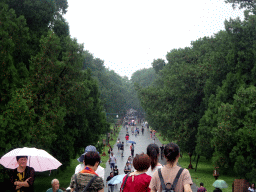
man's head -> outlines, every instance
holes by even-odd
[[[110,176],[113,177],[114,175],[114,173],[112,172],[110,172]]]
[[[201,186],[205,185],[201,182],[200,185]]]
[[[113,152],[111,152],[111,156],[113,156]]]
[[[97,153],[99,152],[91,151],[89,152],[87,152],[84,156],[84,162],[85,166],[95,166],[96,170],[99,164],[101,159],[99,154]]]
[[[88,152],[93,151],[97,152],[97,151],[96,147],[92,145],[88,145],[85,149],[85,152],[77,159],[79,162],[83,162],[84,158],[84,155]]]
[[[18,163],[20,167],[26,167],[27,163],[27,161],[28,157],[26,156],[16,156],[17,163]]]
[[[53,191],[55,191],[59,189],[59,180],[57,179],[53,179],[51,182],[52,187]]]
[[[115,169],[117,169],[117,165],[115,165]]]

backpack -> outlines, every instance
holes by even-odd
[[[93,182],[98,176],[96,174],[89,182],[83,190],[83,192],[86,192],[89,187],[90,187]],[[79,190],[77,188],[77,174],[75,174],[75,179],[76,187],[75,191]]]
[[[180,170],[179,170],[173,183],[174,184],[168,183],[165,185],[161,172],[161,170],[159,167],[158,172],[161,183],[162,188],[162,192],[175,192],[175,188],[179,179],[179,178],[181,174],[184,169],[185,168],[180,168]],[[167,184],[168,186],[171,185],[170,189],[169,186],[167,189]]]

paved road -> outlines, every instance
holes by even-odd
[[[134,153],[135,154],[133,155],[138,154],[143,152],[146,153],[146,149],[149,144],[153,143],[153,141],[150,137],[150,133],[148,129],[146,127],[145,129],[143,137],[140,130],[140,135],[136,136],[131,134],[131,130],[129,127],[129,133],[130,137],[129,139],[136,142]],[[130,150],[130,144],[125,144],[124,147],[124,157],[121,157],[121,151],[118,152],[118,149],[116,145],[113,148],[113,152],[117,160],[116,166],[117,165],[119,170],[119,174],[124,174],[124,170],[125,164],[129,156],[131,155]],[[122,128],[119,134],[119,136],[118,138],[125,143],[126,143],[125,140],[126,129],[124,128]],[[111,170],[109,165],[107,162],[105,170],[105,180],[109,175]],[[191,187],[193,192],[197,192],[197,188],[195,184],[194,183]],[[162,145],[160,141],[156,138],[155,142],[159,147]],[[115,191],[115,192],[119,191],[121,184],[120,184],[116,186]],[[166,164],[166,161],[164,160],[159,159],[159,162],[164,165]],[[108,188],[106,187],[105,186],[104,192],[108,192]],[[141,131],[141,126],[137,126]],[[106,184],[106,181],[104,181],[104,184]]]

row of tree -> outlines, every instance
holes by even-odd
[[[143,114],[133,83],[138,82],[144,87],[149,85],[155,77],[154,69],[137,71],[130,80],[126,77],[121,77],[113,71],[104,66],[104,61],[95,57],[88,51],[84,51],[84,45],[77,43],[77,40],[70,37],[69,26],[63,17],[67,10],[68,5],[67,0],[56,0],[52,1],[44,0],[5,0],[0,3],[0,54],[1,72],[0,81],[1,85],[0,94],[0,157],[15,147],[31,146],[45,149],[60,161],[66,167],[75,156],[81,153],[88,144],[96,144],[100,137],[107,132],[116,115],[123,117],[128,109],[133,108]]]
[[[173,49],[166,55],[167,63],[161,59],[154,60],[152,64],[158,75],[155,81],[149,86],[145,88],[139,85],[136,86],[142,106],[146,113],[148,121],[154,128],[158,130],[168,139],[175,140],[184,152],[196,153],[198,157],[203,156],[212,160],[215,166],[219,166],[221,173],[226,173],[232,170],[239,176],[255,182],[256,149],[256,46],[256,27],[255,4],[250,1],[230,1],[232,4],[241,3],[242,8],[249,7],[245,12],[245,18],[243,22],[238,18],[225,21],[225,30],[219,32],[213,36],[201,38],[191,43],[191,47],[179,49]]]

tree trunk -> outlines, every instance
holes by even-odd
[[[199,154],[197,157],[197,159],[195,171],[196,173],[198,163],[200,156]]]

